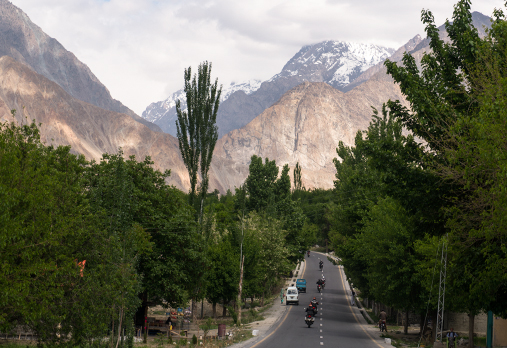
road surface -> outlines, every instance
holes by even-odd
[[[326,256],[312,252],[310,258],[306,257],[306,268],[304,272],[304,277],[307,281],[307,293],[300,293],[300,305],[291,305],[282,318],[280,324],[267,336],[251,345],[250,348],[283,348],[287,347],[294,348],[304,348],[320,346],[347,348],[370,348],[389,347],[378,335],[371,332],[362,318],[358,308],[350,305],[350,291],[345,291],[345,280],[340,269],[327,260]],[[310,329],[305,323],[305,309],[314,296],[319,302],[319,311],[315,322]],[[326,280],[326,286],[322,293],[318,294],[316,282],[324,273]],[[320,259],[324,260],[324,269],[320,271],[318,265]]]

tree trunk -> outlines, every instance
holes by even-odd
[[[204,317],[204,299],[202,299],[201,306],[201,319],[205,318]]]
[[[405,315],[404,330],[404,334],[408,334],[409,318],[409,312],[410,311],[406,310]]]
[[[227,314],[227,309],[226,307],[227,303],[224,297],[223,302],[223,311],[222,316],[225,318]]]
[[[243,274],[244,260],[245,256],[243,255],[240,266],[240,277],[239,284],[238,301],[237,301],[239,305],[238,312],[238,326],[241,325],[241,310],[242,290]]]
[[[213,314],[213,318],[215,319],[217,318],[216,309],[216,302],[213,302],[212,307]]]
[[[437,328],[437,313],[438,312],[434,311],[432,313],[432,332],[433,338],[436,342]]]
[[[193,324],[198,326],[197,323],[197,301],[196,297],[193,297],[192,300],[192,314]]]
[[[421,313],[420,318],[420,333],[418,334],[422,335],[424,333],[425,323],[425,317],[424,313]]]
[[[144,330],[143,343],[147,344],[147,338],[148,334],[147,330],[148,330],[147,318],[148,312],[148,307],[146,304],[144,311]]]
[[[468,347],[470,348],[474,348],[474,324],[475,314],[469,313],[469,342]]]
[[[114,311],[115,307],[113,307],[112,322],[111,336],[110,343],[110,347],[112,348],[114,344],[114,338],[115,324]]]

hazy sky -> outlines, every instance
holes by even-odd
[[[222,0],[9,0],[21,9],[41,28],[84,62],[115,97],[140,115],[150,103],[162,100],[183,86],[183,70],[190,65],[195,69],[200,62],[207,60],[213,63],[212,78],[218,77],[219,83],[226,84],[252,79],[266,80],[279,72],[287,61],[304,45],[330,40],[371,43],[398,48],[417,34],[425,35],[419,16],[423,8],[432,10],[438,26],[451,17],[455,0]],[[491,16],[494,8],[503,8],[503,0],[474,0],[472,10]]]

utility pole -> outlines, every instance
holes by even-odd
[[[442,242],[441,266],[440,273],[439,295],[438,299],[437,322],[435,338],[435,343],[442,342],[443,338],[444,313],[445,295],[446,272],[447,260],[447,255],[448,235],[446,235]]]

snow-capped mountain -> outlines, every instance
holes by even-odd
[[[320,43],[303,47],[284,67],[281,72],[273,77],[270,81],[273,81],[277,79],[298,76],[313,82],[325,82],[340,90],[349,84],[363,72],[369,68],[383,61],[392,55],[396,51],[393,49],[371,44],[352,43],[333,41],[326,41]]]
[[[276,102],[285,92],[306,81],[311,82],[325,82],[342,91],[366,70],[391,56],[396,50],[372,44],[351,43],[335,41],[326,41],[319,43],[302,47],[294,57],[286,63],[281,72],[270,79],[261,83],[257,80],[231,84],[223,87],[217,122],[220,137],[230,131],[244,126],[254,118]],[[160,126],[164,132],[176,135],[176,115],[175,104],[177,99],[181,99],[184,108],[184,90],[179,90],[163,101],[152,103],[143,113],[142,117]]]
[[[177,118],[176,111],[176,101],[180,100],[182,109],[186,111],[186,104],[185,93],[182,88],[164,100],[150,104],[147,109],[143,112],[142,117],[147,120],[161,126],[162,130],[165,132],[176,136],[176,127],[175,123]],[[242,91],[247,95],[256,91],[261,86],[261,81],[257,80],[250,80],[241,83],[231,82],[228,86],[223,86],[220,101],[222,102],[228,99],[230,95],[238,91]]]

